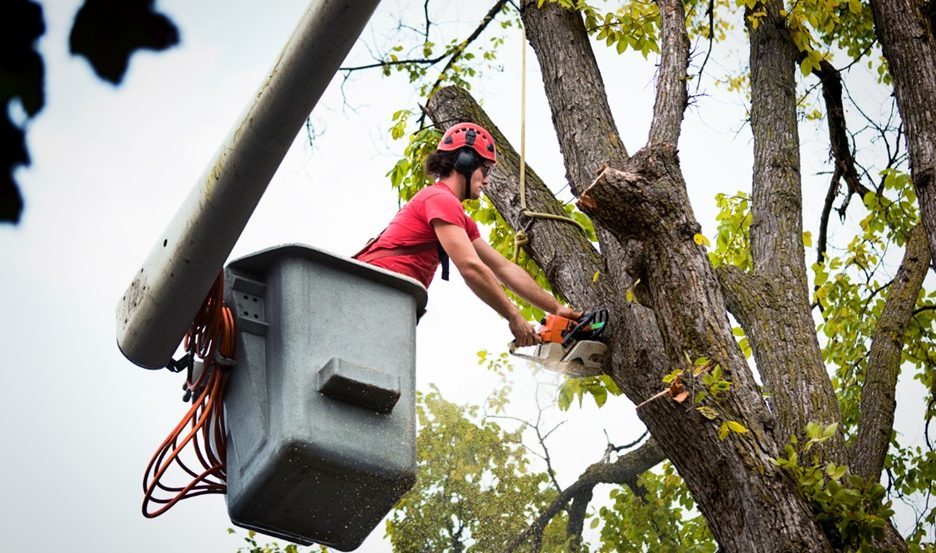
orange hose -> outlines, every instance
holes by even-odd
[[[235,351],[234,317],[231,310],[223,301],[223,272],[218,277],[198,312],[183,342],[185,349],[202,360],[205,368],[193,383],[190,369],[186,385],[188,390],[201,390],[190,408],[157,449],[146,468],[143,481],[144,496],[141,513],[148,518],[154,518],[166,512],[182,499],[206,494],[226,492],[226,430],[223,411],[223,400],[227,382],[229,365],[218,360],[233,360]],[[168,486],[162,481],[174,464],[192,479],[182,486]],[[187,448],[192,450],[200,469],[193,470],[181,458]],[[151,503],[161,506],[151,509]]]

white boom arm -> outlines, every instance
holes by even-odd
[[[116,310],[118,347],[128,360],[144,368],[161,368],[168,363],[283,158],[310,113],[362,31],[380,0],[313,0],[274,65],[237,124],[218,150],[152,250],[121,299]]]

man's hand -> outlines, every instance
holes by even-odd
[[[577,321],[583,316],[583,313],[575,310],[569,307],[564,306],[560,306],[554,314],[558,316]]]
[[[518,312],[517,314],[509,319],[509,327],[514,337],[515,344],[519,347],[524,347],[534,345],[540,342],[539,338],[531,324],[526,321]]]

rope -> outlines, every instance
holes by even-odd
[[[521,216],[531,218],[530,223],[523,229],[516,231],[514,238],[514,249],[512,259],[515,264],[519,259],[520,248],[528,244],[529,240],[527,232],[535,219],[545,219],[565,222],[577,225],[587,237],[587,232],[583,225],[571,218],[564,216],[547,213],[531,211],[526,206],[526,164],[525,160],[526,114],[526,45],[527,41],[525,27],[521,22],[521,90],[520,113],[521,118],[520,133],[519,190],[520,194]]]
[[[146,518],[154,518],[166,512],[180,500],[200,495],[226,492],[226,428],[222,403],[230,368],[233,364],[234,350],[234,317],[232,311],[223,301],[223,273],[218,276],[183,341],[188,360],[185,401],[196,395],[193,403],[181,420],[163,441],[151,459],[144,474],[142,513]],[[183,486],[171,486],[163,483],[163,479],[174,464],[193,479]],[[182,460],[181,455],[189,445],[200,467],[200,472],[192,469]],[[200,375],[194,375],[193,364],[196,356],[202,360],[204,368]],[[159,507],[150,507],[151,502]]]

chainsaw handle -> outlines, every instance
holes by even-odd
[[[570,331],[568,333],[560,345],[564,348],[567,348],[572,341],[576,333],[582,329],[585,325],[589,324],[598,311],[594,311],[589,313],[584,316],[579,320],[577,325]]]

